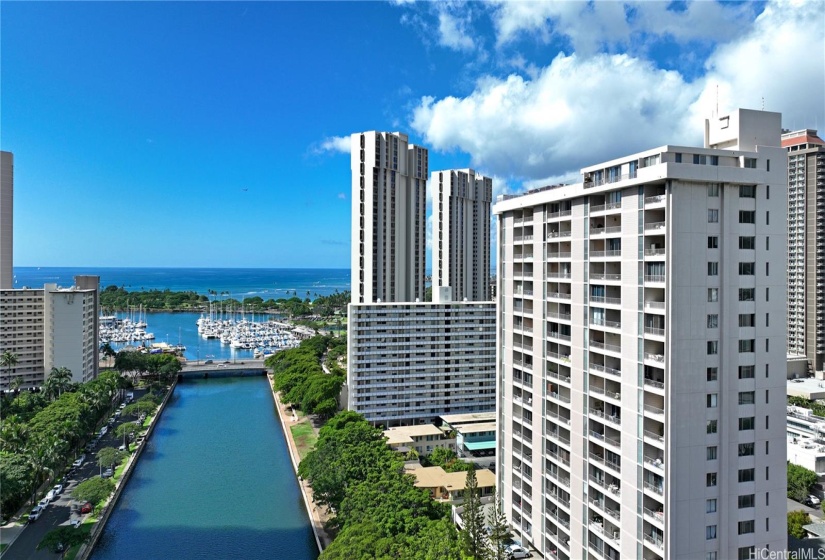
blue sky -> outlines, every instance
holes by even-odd
[[[580,167],[664,143],[700,143],[701,120],[718,104],[722,112],[739,106],[781,111],[786,128],[825,127],[824,3],[784,0],[766,3],[562,2],[216,2],[150,3],[3,2],[0,6],[0,148],[15,152],[15,265],[24,266],[349,267],[350,172],[344,137],[359,130],[402,130],[430,150],[430,170],[472,166],[493,178],[497,194],[576,177]]]

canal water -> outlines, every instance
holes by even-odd
[[[288,450],[266,378],[262,377],[187,380],[178,385],[111,516],[91,560],[152,559],[205,560],[233,558],[279,560],[315,560],[319,555],[291,463]]]

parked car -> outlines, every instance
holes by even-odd
[[[64,488],[63,484],[58,484],[54,486],[52,490],[56,496],[62,494]]]
[[[515,559],[520,559],[529,558],[531,555],[529,551],[523,547],[519,545],[513,545],[509,546],[506,550],[508,558]]]
[[[48,500],[49,503],[57,499],[57,495],[54,491],[53,489],[48,492],[44,498],[44,500]]]
[[[810,507],[818,508],[819,507],[821,502],[819,498],[817,496],[813,495],[808,495],[803,501],[804,504]]]
[[[83,454],[72,463],[72,467],[78,468],[82,465],[86,458],[85,454]]]
[[[30,513],[28,519],[29,522],[33,522],[37,520],[41,515],[43,511],[42,507],[38,505],[33,508]]]
[[[126,403],[124,402],[119,405],[119,409],[122,410],[126,407]]]
[[[122,451],[120,452],[126,451],[126,445],[122,444],[118,447],[118,451]]]
[[[51,500],[47,497],[42,498],[38,504],[38,506],[42,508],[40,509],[44,509],[49,505],[50,501]]]
[[[103,472],[102,477],[103,478],[109,478],[113,476],[113,470],[110,468],[108,468]]]
[[[82,514],[86,514],[91,513],[93,508],[91,503],[90,502],[86,502],[81,506],[80,513]]]

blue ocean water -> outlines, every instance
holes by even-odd
[[[193,291],[206,295],[210,290],[218,292],[229,292],[230,296],[240,300],[246,297],[259,296],[265,299],[276,299],[296,295],[313,299],[318,295],[329,295],[337,291],[342,292],[350,289],[350,269],[280,269],[226,268],[130,268],[84,267],[14,267],[14,288],[41,287],[45,283],[56,283],[62,286],[71,286],[75,275],[100,275],[102,288],[113,285],[125,288],[130,291],[155,289],[177,291]]]

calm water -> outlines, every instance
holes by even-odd
[[[113,285],[125,288],[130,291],[155,289],[177,291],[193,291],[206,295],[209,291],[226,292],[239,301],[246,297],[260,296],[264,299],[275,299],[297,295],[302,298],[309,297],[314,300],[317,295],[329,295],[337,291],[343,292],[350,289],[350,269],[248,269],[226,268],[118,268],[96,267],[14,267],[14,288],[41,287],[45,283],[56,283],[61,286],[73,285],[74,276],[85,274],[101,276],[101,287]]]
[[[317,559],[318,552],[290,461],[287,448],[265,377],[188,381],[178,386],[112,515],[92,559],[98,560],[147,559],[203,560],[236,558],[248,560]]]

